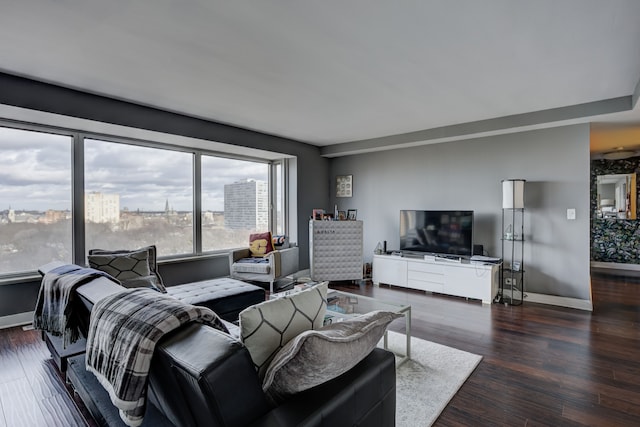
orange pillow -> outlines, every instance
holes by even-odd
[[[260,257],[265,255],[274,250],[272,243],[272,239],[271,232],[266,232],[262,233],[251,234],[249,238],[249,248],[252,256],[256,257]]]

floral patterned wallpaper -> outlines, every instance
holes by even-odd
[[[590,176],[591,238],[591,261],[640,264],[640,220],[610,219],[602,219],[595,216],[597,205],[597,196],[596,179],[597,175],[637,173],[640,179],[640,156],[626,159],[613,161],[609,160],[591,160]],[[636,188],[637,193],[638,207],[640,207],[640,183]]]

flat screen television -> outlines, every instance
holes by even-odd
[[[424,210],[400,210],[400,251],[407,252],[427,253],[447,255],[454,255],[466,257],[472,255],[473,245],[473,211],[446,211]]]

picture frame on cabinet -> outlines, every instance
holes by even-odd
[[[348,209],[347,214],[347,220],[353,221],[357,220],[357,209]]]
[[[347,220],[347,215],[346,211],[342,210],[338,211],[338,218],[336,218],[340,221],[343,221]]]

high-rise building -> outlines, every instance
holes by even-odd
[[[224,223],[226,228],[235,229],[263,231],[268,230],[268,217],[269,213],[268,204],[268,187],[266,182],[249,179],[247,180],[224,185]]]
[[[119,194],[107,194],[99,192],[85,193],[85,215],[86,221],[96,223],[117,223],[120,219]]]

